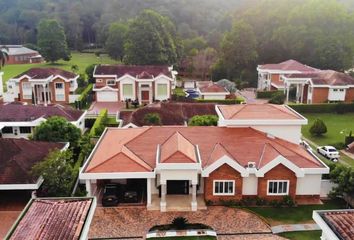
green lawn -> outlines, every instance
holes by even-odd
[[[339,199],[335,200],[325,201],[323,205],[302,205],[297,207],[289,208],[262,207],[246,207],[250,210],[265,218],[271,225],[288,224],[304,223],[312,221],[312,214],[313,210],[341,209],[346,208],[346,203],[342,200]]]
[[[10,65],[6,65],[2,70],[4,73],[3,79],[5,84],[7,80],[33,67],[56,67],[71,71],[71,65],[78,65],[80,73],[84,73],[85,69],[88,65],[95,64],[113,64],[118,62],[112,59],[108,55],[102,54],[99,58],[92,53],[86,53],[72,52],[72,56],[71,60],[67,62],[61,60],[54,64],[45,63],[37,64],[26,64]]]
[[[291,240],[311,240],[320,239],[321,235],[321,231],[307,231],[303,232],[290,232],[278,234],[281,236],[287,238]]]

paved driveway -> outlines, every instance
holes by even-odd
[[[125,103],[121,102],[93,102],[90,107],[87,114],[98,115],[99,113],[102,109],[106,109],[108,110],[108,114],[115,114],[119,111],[125,107]]]
[[[271,232],[270,227],[256,215],[240,209],[215,206],[216,207],[210,207],[206,210],[195,212],[170,212],[162,213],[158,211],[148,211],[144,208],[97,208],[91,226],[89,236],[90,238],[119,237],[140,237],[144,236],[150,228],[156,225],[169,224],[175,217],[182,216],[188,219],[192,223],[203,223],[212,227],[219,234],[252,233],[269,233]],[[272,236],[271,234],[266,235]]]

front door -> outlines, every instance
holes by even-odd
[[[167,183],[167,194],[184,195],[188,195],[189,193],[189,181],[181,180],[168,180]]]
[[[142,101],[149,101],[149,90],[142,90],[141,93],[142,97]]]

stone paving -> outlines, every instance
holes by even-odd
[[[202,223],[210,226],[219,234],[252,233],[271,233],[270,227],[261,219],[255,214],[235,208],[231,208],[215,206],[216,207],[209,207],[205,210],[194,212],[168,212],[162,213],[158,211],[148,211],[144,208],[97,208],[92,222],[89,234],[89,238],[128,237],[141,237],[145,236],[148,230],[155,225],[169,224],[176,217],[182,216],[188,219],[189,223]],[[243,239],[237,236],[239,238],[232,238],[235,239]],[[272,240],[277,238],[268,238]],[[252,238],[243,238],[248,239]]]
[[[247,235],[241,235],[223,236],[218,236],[217,239],[220,240],[285,240],[285,238],[276,235],[270,234],[251,234]]]

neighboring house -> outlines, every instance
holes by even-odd
[[[219,117],[218,126],[235,127],[252,127],[273,136],[281,138],[292,143],[299,144],[301,140],[301,127],[308,124],[307,119],[289,107],[285,105],[261,104],[244,104],[240,105],[216,105],[216,111]]]
[[[290,100],[289,99],[289,93],[291,86],[296,86],[296,101],[302,103],[309,103],[307,104],[316,103],[339,102],[345,102],[350,103],[354,101],[354,78],[347,74],[331,70],[319,70],[319,71],[303,73],[286,74],[281,77],[283,82],[285,83],[286,101]]]
[[[174,89],[176,84],[176,78],[177,72],[173,70],[173,67],[165,66],[140,66],[118,65],[96,65],[94,72],[95,84],[93,90],[96,94],[96,102],[113,102],[124,101],[127,99],[138,100],[140,104],[148,104],[158,100],[159,101],[170,99],[172,90]]]
[[[37,105],[38,104],[43,104],[45,105],[53,103],[67,104],[75,102],[77,97],[74,93],[78,86],[77,81],[79,75],[75,74],[71,72],[56,68],[32,68],[7,81],[7,91],[4,95],[4,101],[7,102],[19,101]]]
[[[48,239],[82,240],[88,239],[89,228],[93,217],[96,205],[96,198],[34,198],[36,199],[31,199],[4,239],[12,240],[35,239],[41,240]]]
[[[64,117],[66,119],[74,125],[79,128],[83,131],[85,126],[84,127],[84,122],[86,111],[85,112],[68,107],[64,107],[60,105],[50,105],[46,106],[40,105],[25,105],[18,103],[12,103],[8,104],[0,104],[0,133],[3,138],[28,138],[29,135],[33,133],[34,128],[40,124],[48,119],[49,117],[58,116]]]
[[[226,96],[230,94],[225,88],[211,81],[198,81],[196,84],[198,93],[199,93],[201,99],[210,100],[210,99],[215,100],[222,100],[226,99]]]
[[[318,210],[313,212],[313,219],[322,230],[321,240],[352,240],[354,237],[354,230],[353,226],[354,220],[354,209],[348,209],[346,210]]]
[[[4,139],[0,138],[0,190],[38,190],[43,181],[43,178],[34,178],[30,173],[33,166],[46,158],[46,157],[50,151],[56,149],[63,150],[67,148],[69,144],[37,141],[33,141],[22,139]]]
[[[28,48],[21,45],[6,45],[2,47],[8,48],[5,50],[8,52],[9,58],[6,64],[24,64],[35,63],[39,63],[43,62],[43,59],[39,52]]]
[[[103,134],[80,172],[79,179],[86,181],[86,189],[89,196],[99,195],[105,183],[113,182],[127,184],[139,181],[139,186],[144,186],[140,193],[146,197],[146,203],[148,209],[165,211],[179,209],[180,204],[188,206],[188,210],[194,210],[205,208],[205,202],[218,204],[224,201],[238,201],[246,197],[258,197],[268,200],[279,200],[288,195],[298,202],[304,201],[319,202],[320,198],[322,174],[329,174],[329,168],[315,156],[312,152],[301,145],[280,139],[250,127],[231,128],[227,127],[190,127],[164,126],[162,127],[118,128],[107,128]]]
[[[282,75],[287,74],[303,73],[316,71],[317,69],[311,67],[294,60],[289,60],[276,64],[270,64],[260,65],[257,67],[258,75],[258,84],[257,89],[261,91],[280,90],[284,90],[285,86],[283,81],[281,78]]]
[[[187,80],[183,80],[183,87],[185,90],[192,89],[196,89],[196,85],[197,81],[192,79],[185,79]]]

